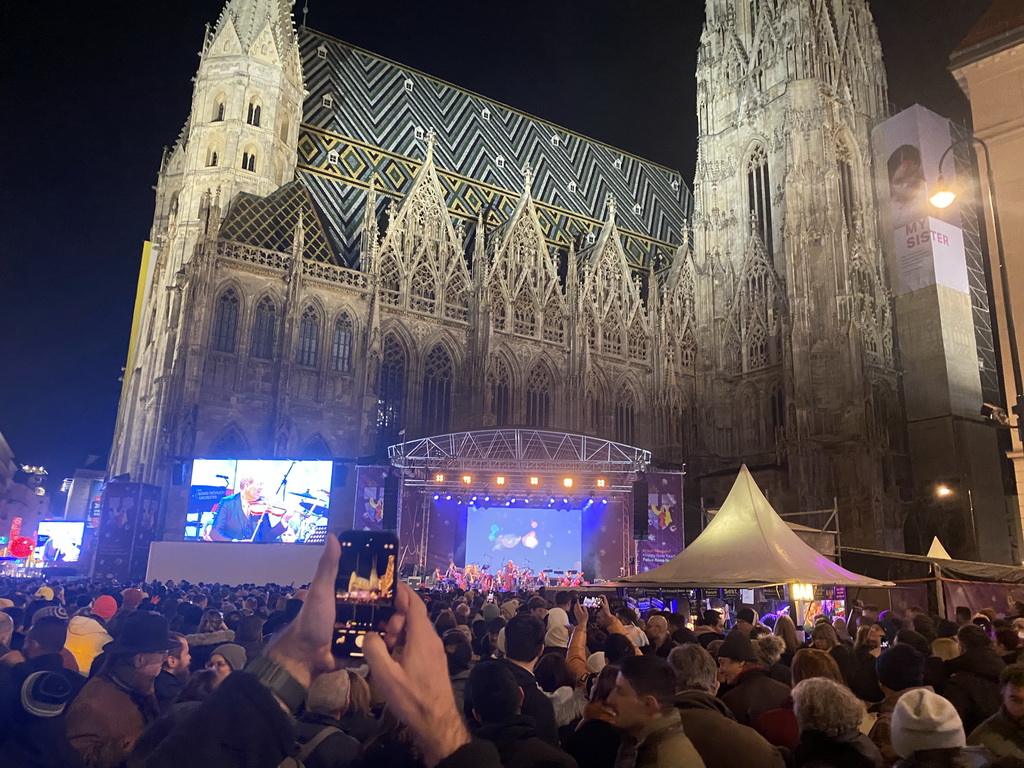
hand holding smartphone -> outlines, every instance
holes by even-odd
[[[339,536],[341,550],[335,588],[336,614],[331,650],[335,657],[363,657],[363,643],[368,632],[383,634],[385,626],[395,611],[398,542],[395,533],[386,531],[346,531]]]

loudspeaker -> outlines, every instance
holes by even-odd
[[[171,469],[172,481],[172,485],[177,486],[185,485],[188,472],[188,464],[184,462],[175,462]]]
[[[347,485],[349,473],[349,463],[345,462],[335,461],[333,465],[332,486],[335,488],[341,488]]]
[[[382,527],[386,530],[396,531],[398,527],[398,510],[400,479],[398,475],[388,474],[385,478],[384,483],[383,506]]]
[[[648,495],[649,491],[647,477],[641,474],[632,486],[633,510],[633,539],[639,541],[649,539],[648,512]]]

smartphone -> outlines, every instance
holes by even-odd
[[[602,596],[596,596],[594,597],[584,597],[582,601],[582,606],[585,608],[600,608],[602,605]]]
[[[486,598],[486,602],[490,603],[494,603],[495,601],[494,593],[490,592]]]
[[[331,653],[339,657],[363,657],[362,646],[368,632],[382,633],[394,610],[396,587],[398,542],[395,533],[384,531],[346,531],[339,536],[341,551],[335,587],[336,617]]]

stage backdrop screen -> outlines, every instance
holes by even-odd
[[[38,524],[37,535],[36,557],[45,566],[50,566],[78,562],[81,550],[85,525],[84,521],[71,522],[67,521],[42,521]]]
[[[185,540],[218,541],[237,541],[323,544],[328,524],[333,462],[328,460],[260,460],[196,459],[193,464],[189,499],[184,536]]]
[[[468,509],[466,537],[466,564],[490,564],[492,572],[511,560],[521,568],[530,568],[535,574],[541,570],[579,570],[581,566],[581,509],[497,507],[478,507],[472,504]]]

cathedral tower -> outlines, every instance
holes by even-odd
[[[698,359],[695,369],[697,396],[708,406],[699,411],[701,494],[722,500],[713,476],[742,461],[761,469],[758,478],[775,504],[788,511],[838,508],[844,544],[901,548],[898,480],[903,429],[893,345],[891,298],[885,284],[875,211],[869,136],[871,127],[885,116],[886,87],[879,43],[866,0],[709,0],[698,62],[699,155],[695,181],[694,252],[697,275]]]

